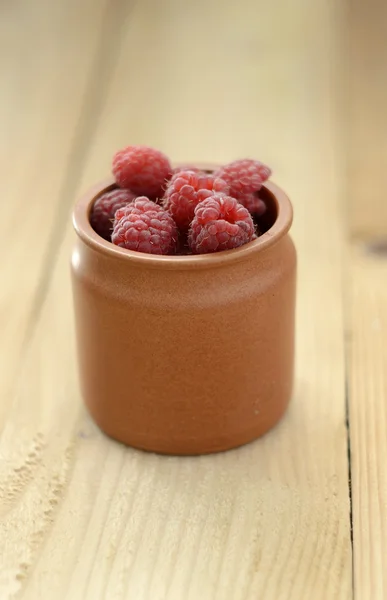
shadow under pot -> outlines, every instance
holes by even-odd
[[[113,181],[106,181],[92,188],[76,205],[73,218],[77,237],[72,256],[72,275],[81,389],[88,410],[99,427],[112,438],[136,448],[167,454],[200,454],[226,450],[249,442],[265,433],[279,421],[290,401],[293,380],[296,252],[288,233],[292,220],[292,209],[289,199],[275,184],[268,182],[262,191],[268,208],[263,225],[264,233],[257,239],[235,250],[197,256],[156,256],[122,249],[99,237],[90,226],[89,217],[95,198],[114,187]]]

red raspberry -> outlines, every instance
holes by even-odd
[[[234,161],[218,169],[214,174],[216,177],[220,177],[230,185],[230,195],[238,199],[239,197],[249,193],[259,191],[263,183],[271,174],[270,168],[258,161],[247,159]]]
[[[129,146],[115,153],[113,160],[112,170],[116,181],[119,186],[123,188],[128,188],[137,194],[157,198],[162,197],[165,180],[169,179],[172,172],[172,167],[167,157],[159,151],[146,146]]]
[[[174,175],[168,185],[164,198],[164,206],[172,215],[177,225],[183,232],[187,230],[194,216],[195,209],[198,204],[216,192],[228,193],[229,186],[221,179],[213,176],[191,171],[183,171]]]
[[[116,211],[112,238],[112,242],[121,247],[131,250],[153,254],[170,254],[175,251],[178,238],[178,233],[176,225],[170,215],[161,207],[145,197],[139,197],[130,204]]]
[[[114,217],[116,210],[125,206],[130,202],[135,199],[135,195],[129,190],[116,189],[106,193],[97,198],[93,206],[90,218],[91,225],[96,232],[105,239],[110,241]]]
[[[189,234],[189,244],[193,253],[200,254],[214,252],[236,248],[250,241],[255,238],[254,224],[251,216],[247,209],[240,204],[236,199],[222,194],[214,194],[199,204],[195,211],[195,216],[192,222]]]
[[[243,194],[238,197],[238,201],[252,214],[256,215],[257,217],[261,216],[266,212],[267,208],[265,202],[259,197],[257,193],[252,192],[252,193]]]

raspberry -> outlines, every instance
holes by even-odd
[[[176,226],[170,214],[161,207],[145,197],[139,197],[130,204],[116,211],[112,236],[112,242],[121,247],[131,250],[153,254],[169,254],[175,251],[178,238],[178,234]]]
[[[234,161],[218,169],[214,174],[216,177],[220,177],[230,185],[230,195],[238,199],[243,195],[254,192],[259,191],[263,183],[271,174],[270,168],[258,161],[247,159]]]
[[[165,181],[169,178],[172,172],[172,167],[167,157],[159,151],[146,146],[129,146],[117,152],[114,156],[112,168],[113,174],[118,185],[123,188],[128,188],[139,195],[144,195],[155,198],[162,198]]]
[[[255,238],[254,224],[251,216],[247,209],[240,204],[236,199],[222,194],[214,194],[199,204],[195,211],[195,216],[192,222],[189,234],[189,244],[193,252],[197,254],[233,249],[243,245]]]
[[[96,232],[105,239],[110,241],[111,233],[113,226],[114,217],[116,210],[125,206],[135,198],[135,195],[129,190],[116,189],[106,193],[97,198],[93,206],[90,218],[91,225]]]
[[[265,202],[259,197],[257,193],[252,192],[238,196],[238,201],[252,214],[256,215],[257,217],[261,216],[265,213],[267,208]]]
[[[183,232],[187,230],[194,216],[195,209],[198,204],[216,192],[228,193],[229,187],[222,179],[213,176],[191,171],[183,171],[174,175],[169,183],[164,196],[164,206],[172,215],[177,225]]]

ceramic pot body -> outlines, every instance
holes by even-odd
[[[288,233],[292,218],[291,205],[284,193],[270,182],[264,190],[274,218],[273,226],[258,239],[236,250],[201,256],[160,257],[124,250],[100,238],[89,225],[89,214],[95,198],[113,185],[104,181],[79,201],[73,214],[77,238],[72,257],[73,287],[81,387],[85,402],[94,420],[106,434],[128,445],[156,452],[174,454],[200,454],[229,449],[246,443],[265,433],[282,417],[291,396],[293,377],[296,252]]]

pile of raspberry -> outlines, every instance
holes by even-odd
[[[266,204],[259,194],[263,184],[271,174],[270,168],[258,161],[249,159],[237,160],[219,168],[210,174],[190,165],[173,169],[167,156],[157,150],[146,146],[129,146],[114,154],[112,168],[117,188],[100,195],[95,201],[90,216],[91,227],[104,239],[129,250],[162,255],[204,254],[237,248],[255,239],[259,234],[256,222],[266,211]]]

